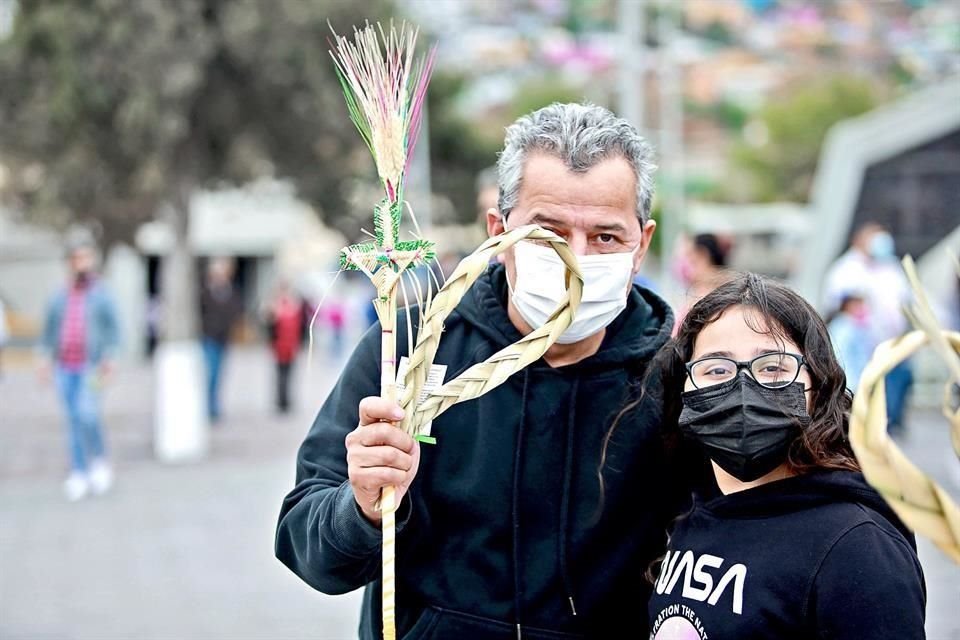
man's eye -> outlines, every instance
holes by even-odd
[[[609,234],[599,234],[598,239],[600,242],[605,244],[614,242],[617,239],[613,235]]]

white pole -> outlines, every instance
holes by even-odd
[[[619,115],[629,121],[642,130],[644,126],[644,93],[645,85],[646,53],[644,41],[645,31],[645,16],[646,0],[618,0],[618,20],[620,40],[620,52],[618,70]]]
[[[683,143],[683,91],[682,70],[673,58],[671,48],[676,32],[670,10],[680,8],[671,0],[660,3],[660,10],[657,22],[659,82],[660,155],[662,166],[662,213],[660,227],[663,256],[662,265],[662,284],[669,301],[675,292],[671,291],[670,254],[683,230],[685,217]]]

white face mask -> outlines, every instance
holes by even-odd
[[[577,256],[584,282],[582,299],[572,323],[557,341],[563,345],[577,342],[605,329],[627,306],[627,288],[632,278],[635,249],[631,252]],[[553,249],[523,241],[514,245],[514,261],[516,273],[516,284],[511,290],[513,304],[525,321],[535,329],[544,325],[559,305],[565,294],[565,265]]]

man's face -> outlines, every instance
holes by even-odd
[[[95,265],[95,255],[92,249],[85,247],[80,247],[72,250],[68,259],[69,268],[73,276],[90,274],[93,270]]]
[[[576,255],[635,252],[633,274],[638,272],[656,227],[655,221],[648,221],[642,228],[636,214],[636,178],[628,161],[620,156],[602,161],[584,173],[576,173],[569,170],[561,159],[544,153],[536,153],[528,156],[525,163],[517,206],[510,212],[507,223],[510,229],[529,224],[536,224],[564,238]],[[504,231],[502,218],[496,207],[487,211],[487,229],[491,237]],[[502,256],[511,284],[515,284],[516,278],[512,248]]]

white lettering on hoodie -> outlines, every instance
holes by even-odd
[[[698,559],[692,551],[667,551],[661,566],[661,570],[655,586],[657,594],[671,594],[682,577],[682,597],[701,602],[706,602],[710,605],[716,605],[730,583],[733,583],[732,611],[736,614],[742,614],[744,585],[747,572],[746,565],[738,563],[731,565],[720,577],[718,581],[714,580],[715,575],[720,575],[718,571],[725,562],[723,558],[709,554],[701,554]]]

